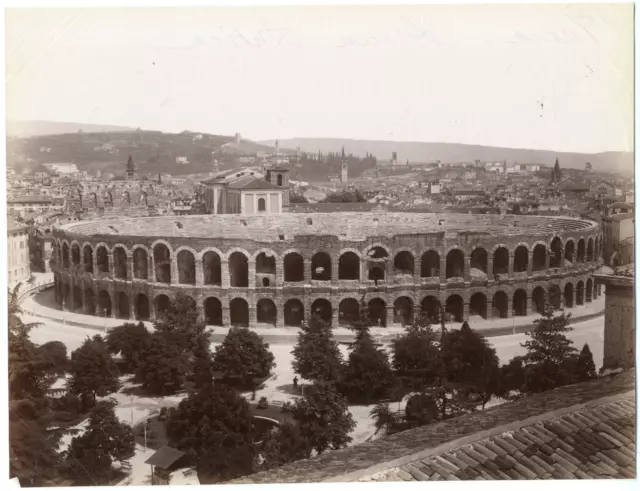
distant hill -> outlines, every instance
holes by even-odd
[[[451,143],[405,142],[341,139],[333,138],[293,138],[279,140],[281,147],[293,149],[299,147],[303,151],[313,153],[319,152],[340,152],[343,146],[346,153],[363,156],[370,152],[380,160],[390,160],[393,152],[397,152],[398,162],[412,161],[419,162],[440,160],[444,162],[472,162],[477,159],[483,161],[503,161],[523,163],[534,163],[552,166],[558,158],[562,168],[583,169],[586,162],[591,162],[594,171],[633,174],[634,162],[633,152],[607,152],[592,154],[565,152],[557,152],[546,150],[520,149]],[[273,144],[272,140],[261,143]]]
[[[34,121],[7,121],[7,135],[21,137],[62,134],[69,133],[76,133],[79,131],[91,133],[106,132],[115,132],[136,131],[136,128],[131,128],[118,126],[89,124],[66,122],[62,122],[42,121],[36,120]]]

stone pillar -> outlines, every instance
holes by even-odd
[[[335,329],[335,328],[339,327],[339,308],[334,308],[332,305],[331,325],[331,327]]]
[[[494,279],[493,268],[493,255],[491,254],[492,255],[487,255],[487,277],[490,281]]]
[[[253,289],[256,287],[256,267],[255,260],[249,260],[248,265],[248,288]]]
[[[633,278],[616,276],[598,275],[598,279],[605,285],[605,317],[604,340],[604,354],[603,369],[629,369],[635,367],[635,338],[634,293]]]
[[[469,319],[469,306],[470,308],[469,300],[467,299],[463,299],[463,321],[468,321]]]
[[[153,256],[151,253],[147,258],[148,266],[148,276],[149,282],[154,283],[156,282],[155,267]]]
[[[108,252],[107,255],[108,260],[109,272],[110,277],[114,277],[114,261],[113,254],[110,252]]]
[[[284,282],[284,265],[283,258],[279,257],[277,257],[275,267],[276,265],[276,275],[275,286],[278,287],[282,287]]]
[[[527,299],[526,312],[527,316],[533,315],[534,311],[533,306],[533,300],[530,292],[527,292]]]
[[[284,301],[282,298],[278,298],[275,302],[277,310],[276,325],[277,328],[283,328],[285,327],[284,322]]]
[[[221,285],[223,289],[228,289],[230,286],[230,276],[229,263],[228,259],[224,258],[221,261]],[[228,323],[224,325],[228,326]],[[227,309],[228,312],[228,306]]]
[[[202,286],[204,283],[203,260],[196,260],[195,263],[195,284],[198,286]]]
[[[249,327],[254,329],[257,325],[257,307],[253,305],[249,304]]]
[[[393,304],[391,305],[387,305],[385,315],[386,313],[385,322],[385,326],[389,328],[392,324],[394,320],[394,306]]]
[[[550,267],[550,262],[551,254],[547,249],[547,252],[545,256],[545,271],[548,271]]]
[[[414,260],[414,276],[413,280],[415,284],[420,284],[421,282],[421,258],[419,257]]]
[[[222,309],[222,323],[223,327],[228,328],[231,326],[230,319],[230,307],[227,305],[223,304]]]
[[[198,322],[204,322],[204,303],[203,296],[201,293],[197,293],[199,294],[196,294],[194,299],[196,303],[196,311],[198,316],[197,318]],[[197,269],[196,271],[196,276],[197,274]]]
[[[177,256],[176,258],[175,256],[170,258],[170,266],[171,270],[170,273],[171,281],[171,285],[174,285],[179,283],[179,276],[178,265]]]
[[[303,283],[307,284],[310,283],[311,277],[312,277],[311,272],[311,260],[307,259],[303,259]]]
[[[86,297],[86,289],[83,287],[81,291],[82,307],[82,312],[86,314],[89,314],[88,309]]]
[[[508,273],[509,278],[513,278],[514,274],[514,255],[510,254],[509,256]]]
[[[133,256],[127,256],[126,259],[126,279],[130,281],[134,278],[133,263]]]
[[[532,276],[533,270],[533,251],[531,250],[529,250],[528,254],[527,273],[528,276]]]
[[[513,316],[513,296],[511,293],[507,293],[507,318],[512,318]]]
[[[439,273],[440,283],[442,284],[446,282],[446,256],[445,256],[440,255],[440,269]]]
[[[468,256],[465,256],[464,261],[464,281],[468,282],[469,280],[470,282],[470,259],[472,259]]]
[[[335,284],[339,281],[339,261],[332,256],[330,256],[331,262],[331,282]]]
[[[135,312],[135,297],[131,292],[128,296],[129,308],[129,320],[135,320],[136,317]]]

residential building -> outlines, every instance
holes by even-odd
[[[624,256],[629,254],[620,254],[620,247],[622,243],[633,246],[634,230],[634,215],[632,211],[627,213],[619,213],[602,217],[603,243],[603,258],[610,265],[615,262],[619,264],[624,264]]]
[[[14,285],[18,283],[26,281],[31,275],[30,265],[29,244],[29,226],[25,224],[21,224],[9,218],[8,217],[7,230],[8,270],[8,279],[9,285]]]

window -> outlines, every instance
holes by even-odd
[[[283,178],[281,174],[278,174],[277,179],[277,184],[278,186],[282,186],[283,182]]]
[[[266,211],[266,202],[264,198],[260,198],[258,201],[258,211]]]

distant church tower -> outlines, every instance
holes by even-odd
[[[279,142],[279,140],[276,140],[275,145],[275,154],[276,156],[280,155]]]
[[[130,181],[135,179],[136,167],[134,163],[131,155],[129,155],[128,160],[126,166],[126,181]]]
[[[266,181],[281,187],[284,189],[282,207],[284,211],[288,210],[289,206],[290,193],[289,188],[289,170],[287,169],[277,167],[273,167],[268,169],[267,168]]]
[[[214,175],[218,174],[219,172],[219,163],[218,161],[215,157],[215,152],[212,152],[211,159],[212,171]]]
[[[348,163],[345,154],[344,147],[342,147],[341,162],[341,170],[340,179],[341,183],[346,183],[348,179]]]

